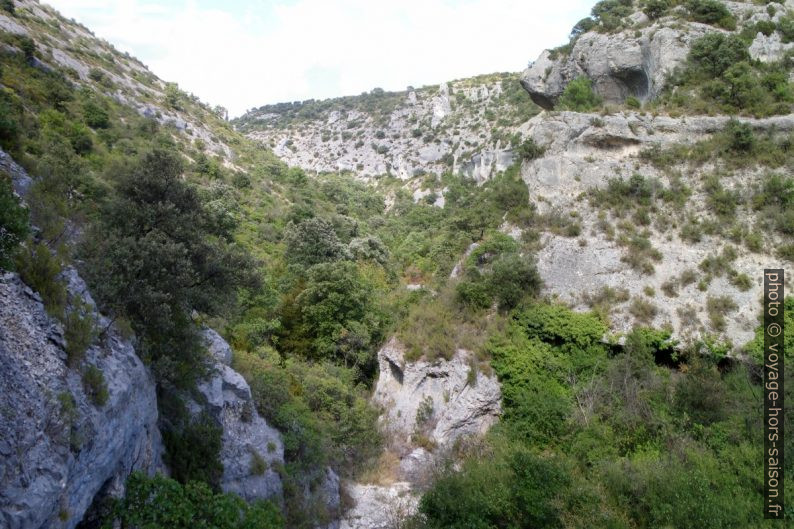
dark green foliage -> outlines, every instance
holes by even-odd
[[[578,77],[569,83],[560,97],[557,103],[556,108],[564,110],[570,110],[580,112],[587,112],[596,109],[601,103],[601,98],[593,91],[592,82],[588,77]]]
[[[752,129],[748,123],[732,119],[727,125],[725,131],[730,139],[730,148],[737,152],[751,152],[755,145],[755,138]]]
[[[706,76],[720,76],[732,66],[743,61],[749,60],[748,45],[736,35],[726,35],[722,33],[708,33],[694,42],[689,55],[690,59],[701,71]]]
[[[86,394],[90,397],[94,404],[101,407],[107,402],[109,395],[107,386],[102,371],[93,365],[88,365],[83,369],[82,376],[83,387]]]
[[[752,198],[752,207],[759,212],[762,218],[769,226],[788,236],[794,235],[794,178],[772,173],[766,176]]]
[[[0,0],[0,9],[2,9],[12,15],[16,14],[15,13],[15,5],[13,0]]]
[[[250,504],[231,494],[216,494],[205,483],[193,481],[183,484],[158,474],[150,478],[136,471],[128,478],[125,497],[117,501],[103,527],[112,527],[114,521],[120,522],[122,527],[132,529],[194,529],[199,528],[228,529],[284,529],[284,520],[277,507],[268,501],[260,501]]]
[[[570,38],[574,39],[583,34],[595,28],[598,24],[594,19],[590,17],[586,17],[577,22],[572,29],[570,34]]]
[[[59,318],[63,317],[66,304],[66,289],[59,277],[61,270],[60,260],[50,250],[47,246],[41,243],[34,243],[30,242],[17,254],[16,267],[23,281],[35,291],[41,295],[46,309],[52,315]]]
[[[440,477],[423,497],[419,509],[424,518],[421,526],[430,529],[486,529],[506,527],[525,528],[542,527],[547,528],[562,527],[558,505],[559,497],[569,484],[569,478],[565,470],[556,462],[523,449],[513,449],[504,454],[481,461],[470,460],[459,472],[449,471]]]
[[[21,115],[21,110],[18,104],[6,89],[0,89],[0,147],[7,151],[14,152],[18,149],[20,140],[20,129],[19,122]]]
[[[518,156],[524,161],[530,161],[542,157],[545,151],[545,148],[538,145],[532,138],[527,138],[518,148]]]
[[[201,482],[210,485],[214,488],[218,488],[223,471],[223,466],[219,459],[221,446],[222,428],[210,415],[205,414],[192,419],[183,415],[178,423],[162,430],[164,444],[166,449],[164,459],[174,479],[184,484],[193,481]]]
[[[666,13],[670,7],[670,3],[669,0],[647,0],[642,9],[645,14],[649,19],[654,20],[659,18],[666,14]]]
[[[0,175],[0,269],[8,269],[12,266],[14,253],[22,241],[27,237],[29,226],[28,210],[21,205],[13,190],[10,179]]]
[[[295,300],[300,310],[301,330],[310,339],[311,349],[309,356],[316,358],[333,358],[343,362],[347,366],[370,373],[374,366],[373,345],[378,342],[381,324],[373,300],[373,289],[361,277],[355,264],[350,262],[317,264],[308,270],[305,287]]]
[[[346,251],[331,223],[321,218],[309,218],[295,225],[288,227],[285,233],[286,251],[285,256],[289,262],[307,268],[316,264],[342,259],[346,257]]]
[[[789,113],[794,99],[794,92],[788,78],[790,67],[785,61],[764,64],[750,60],[747,41],[742,37],[734,34],[708,33],[694,42],[690,51],[688,67],[673,81],[686,90],[675,90],[663,96],[662,100],[698,112],[710,112],[709,105],[717,104],[722,112],[733,114],[746,113],[761,117],[770,115]],[[692,98],[693,91],[701,99]]]
[[[592,8],[591,13],[594,19],[598,21],[600,29],[607,32],[616,30],[621,27],[624,18],[630,15],[633,11],[632,6],[633,0],[601,0]]]
[[[110,125],[109,115],[106,109],[96,102],[88,100],[84,105],[83,110],[85,123],[90,127],[97,129],[107,129]]]
[[[511,254],[503,257],[494,262],[490,281],[491,289],[500,309],[509,310],[517,306],[522,299],[537,295],[542,285],[542,280],[533,262],[516,254]]]
[[[794,15],[790,14],[779,19],[777,30],[780,32],[783,42],[786,43],[794,42]]]
[[[87,307],[82,303],[78,303],[72,302],[76,304],[66,315],[64,322],[64,337],[66,342],[67,364],[71,367],[75,367],[81,363],[88,347],[93,343],[97,336],[94,318],[88,311]]]
[[[179,385],[187,385],[202,372],[203,351],[197,340],[190,317],[191,309],[209,313],[219,310],[233,297],[235,286],[250,281],[247,259],[232,246],[229,226],[206,210],[195,190],[181,179],[182,165],[177,155],[164,151],[154,151],[141,158],[136,164],[120,173],[116,179],[115,193],[102,210],[102,214],[82,248],[85,259],[84,272],[102,306],[115,316],[124,316],[130,320],[143,345],[141,352],[146,359],[153,362],[159,376]]]
[[[686,5],[688,11],[691,19],[695,21],[720,27],[724,29],[732,30],[736,28],[736,20],[723,3],[717,0],[689,0]]]

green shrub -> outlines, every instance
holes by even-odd
[[[193,481],[203,482],[215,488],[219,486],[221,477],[223,473],[223,466],[219,458],[221,447],[222,428],[212,417],[205,413],[193,419],[183,416],[179,424],[174,424],[162,431],[165,448],[164,460],[168,467],[173,478],[183,484]]]
[[[750,152],[754,149],[756,142],[752,129],[749,123],[743,122],[733,119],[731,119],[726,126],[725,131],[729,139],[729,148],[738,153],[745,153]]]
[[[645,4],[642,9],[646,16],[651,20],[655,20],[665,15],[669,8],[670,8],[670,4],[669,0],[648,0]]]
[[[736,20],[723,3],[716,0],[689,0],[686,5],[691,19],[695,21],[720,27],[724,29],[732,30],[736,28]]]
[[[59,278],[61,271],[61,263],[57,256],[53,255],[49,248],[42,243],[30,243],[24,249],[17,254],[16,267],[23,281],[42,296],[45,307],[50,314],[59,318],[63,317],[66,304],[66,288]]]
[[[261,455],[254,449],[252,449],[251,454],[251,464],[250,466],[252,475],[264,475],[268,468],[267,463]]]
[[[85,392],[97,406],[104,406],[109,398],[108,388],[103,375],[102,371],[93,365],[89,365],[83,370],[82,377],[83,387]]]
[[[96,338],[95,322],[93,317],[82,303],[78,303],[77,306],[73,307],[66,315],[64,322],[64,337],[66,342],[67,364],[71,367],[75,367],[81,363],[87,349],[93,342]]]
[[[783,42],[786,43],[794,42],[794,15],[790,14],[786,16],[781,18],[778,23],[777,30],[780,32]]]
[[[508,310],[515,308],[521,300],[538,294],[542,285],[542,280],[533,262],[516,254],[509,254],[499,259],[494,263],[492,272],[489,280],[491,293],[492,291],[501,310]]]
[[[316,264],[339,260],[346,257],[346,251],[332,225],[328,220],[317,218],[311,218],[302,221],[298,224],[289,226],[285,231],[286,252],[285,256],[291,262],[307,268]]]
[[[183,484],[158,474],[151,478],[142,473],[133,472],[127,480],[125,498],[116,501],[113,510],[106,520],[107,526],[112,526],[114,522],[119,522],[122,527],[146,528],[192,529],[199,527],[210,527],[220,529],[284,529],[284,521],[279,509],[269,501],[259,501],[249,504],[236,495],[215,493],[205,483],[193,481]]]
[[[601,98],[593,91],[592,82],[589,78],[582,76],[571,81],[566,87],[559,99],[556,106],[558,109],[585,112],[592,111],[601,105]]]
[[[493,300],[493,296],[486,281],[481,280],[466,280],[462,281],[456,285],[455,290],[456,301],[464,306],[473,309],[482,309],[489,308],[492,304]]]
[[[85,123],[90,127],[97,129],[107,129],[110,125],[109,115],[106,109],[93,101],[87,101],[83,107],[83,112]]]
[[[527,138],[518,148],[518,154],[522,161],[530,161],[542,157],[545,151],[545,148],[538,145],[532,138]]]
[[[15,5],[13,0],[1,0],[0,3],[0,9],[2,9],[7,12],[14,16],[15,12]]]
[[[726,326],[725,316],[729,313],[737,309],[738,307],[731,297],[726,295],[714,297],[710,296],[707,299],[707,310],[709,318],[714,328],[719,331],[723,331]]]
[[[572,29],[570,33],[570,37],[572,40],[585,33],[595,28],[598,24],[593,18],[589,17],[585,17],[577,22]]]
[[[565,469],[554,460],[537,455],[527,450],[517,448],[487,461],[469,461],[459,472],[449,471],[443,474],[424,495],[419,506],[422,517],[419,527],[430,529],[460,529],[510,527],[561,527],[561,514],[558,505],[569,484],[570,479]]]
[[[689,60],[698,67],[703,76],[720,76],[733,65],[744,61],[748,61],[750,57],[747,44],[737,36],[718,33],[708,33],[694,41],[689,53]]]
[[[29,229],[29,216],[27,208],[21,205],[13,190],[10,179],[6,178],[0,174],[0,269],[8,269],[12,266],[16,249],[27,236]]]

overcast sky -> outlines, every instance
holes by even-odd
[[[358,94],[378,86],[389,91],[499,71],[520,71],[544,49],[565,43],[571,27],[588,13],[595,0],[260,0],[45,0],[67,17],[78,20],[123,51],[127,51],[144,62],[158,77],[175,82],[208,103],[224,105],[234,117],[261,104]]]

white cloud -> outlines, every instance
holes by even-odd
[[[554,2],[532,2],[525,0],[279,0],[268,2],[229,1],[219,7],[208,7],[191,0],[156,2],[149,0],[46,0],[68,17],[74,17],[116,46],[135,55],[165,80],[174,81],[211,104],[223,104],[235,115],[260,104],[354,94],[376,87],[395,90],[496,71],[519,71],[544,48],[563,44],[572,25],[588,13],[593,0],[558,0]]]

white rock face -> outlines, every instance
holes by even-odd
[[[203,335],[214,364],[214,374],[199,384],[198,389],[207,401],[203,406],[191,401],[189,405],[194,415],[206,410],[223,427],[222,444],[220,458],[225,470],[220,483],[223,491],[237,494],[249,501],[260,499],[273,499],[279,504],[282,500],[282,482],[274,466],[283,464],[283,443],[280,433],[269,425],[257,412],[251,394],[250,387],[241,375],[228,366],[232,358],[231,348],[219,334],[211,329],[204,329]],[[267,464],[263,473],[253,472],[254,461],[259,458]]]
[[[537,255],[538,269],[545,283],[545,291],[581,309],[587,308],[582,295],[596,293],[604,287],[626,289],[632,297],[639,297],[655,305],[658,313],[650,323],[656,326],[670,324],[677,339],[695,338],[705,332],[714,332],[740,347],[751,339],[757,323],[762,269],[788,265],[767,252],[758,255],[737,245],[738,257],[731,265],[738,273],[746,273],[752,280],[752,288],[743,292],[723,277],[714,278],[704,292],[695,284],[682,287],[674,297],[664,296],[662,285],[687,270],[698,270],[699,264],[711,254],[717,253],[728,242],[721,238],[705,236],[699,244],[680,240],[677,228],[671,224],[682,219],[672,219],[669,224],[649,227],[651,243],[664,255],[653,275],[642,275],[620,260],[628,251],[606,237],[598,228],[598,211],[584,198],[591,188],[604,188],[612,177],[627,178],[636,173],[658,178],[668,186],[668,177],[635,155],[650,145],[668,146],[679,143],[694,143],[725,127],[728,117],[688,117],[684,119],[628,113],[605,116],[562,112],[536,116],[524,126],[525,134],[547,148],[544,156],[523,165],[522,176],[539,211],[576,211],[583,226],[581,238],[570,238],[546,232]],[[707,298],[728,295],[739,308],[727,315],[726,331],[719,332],[711,328],[706,308]],[[685,172],[681,178],[695,192],[681,214],[703,214],[708,211],[705,196],[700,192],[702,168]],[[757,120],[743,120],[759,131],[777,130],[784,134],[794,131],[794,115]],[[618,305],[610,318],[613,332],[628,331],[637,321],[628,311],[629,302]],[[743,185],[758,178],[760,174],[740,174],[723,178],[723,184],[729,187]],[[644,293],[648,286],[654,290],[652,297]]]
[[[395,439],[409,444],[421,422],[428,426],[429,439],[440,447],[448,446],[462,435],[477,435],[485,433],[492,424],[497,421],[501,410],[501,391],[495,376],[488,376],[476,370],[469,361],[470,352],[459,350],[450,361],[441,359],[431,363],[423,360],[407,364],[404,358],[404,349],[395,339],[391,339],[379,352],[380,373],[372,400],[384,409],[382,420],[383,427]],[[417,415],[422,404],[432,407],[430,414],[421,421],[417,421]]]
[[[400,527],[402,522],[416,511],[418,503],[418,496],[412,491],[411,483],[400,482],[387,486],[354,484],[346,489],[354,504],[353,508],[347,512],[340,525],[340,529],[396,529]]]
[[[39,296],[23,283],[17,275],[7,273],[0,276],[0,433],[0,527],[11,529],[75,528],[94,501],[109,495],[122,495],[127,477],[134,469],[151,474],[161,469],[162,445],[158,428],[155,386],[151,375],[136,355],[132,345],[111,326],[105,339],[96,341],[86,352],[86,363],[94,365],[103,373],[109,396],[105,405],[97,406],[85,392],[79,370],[67,368],[64,333],[61,324],[46,314]],[[66,271],[71,299],[80,299],[93,309],[93,303],[82,281],[72,268]],[[100,325],[110,323],[95,313]]]
[[[522,73],[522,83],[536,104],[551,110],[569,82],[584,75],[593,81],[594,90],[608,102],[622,102],[630,95],[644,101],[658,95],[675,69],[684,63],[693,42],[707,32],[723,31],[707,25],[683,20],[675,16],[663,17],[649,25],[644,14],[636,13],[631,19],[635,25],[612,35],[591,31],[580,36],[569,54],[552,59],[548,49]],[[740,21],[746,16],[752,17],[754,21],[770,19],[764,7],[735,2],[724,2]],[[756,39],[754,56],[764,60],[777,60],[784,52],[778,42]]]
[[[345,489],[353,502],[353,507],[344,514],[341,524],[342,529],[392,529],[400,526],[399,522],[416,512],[421,489],[428,484],[440,462],[446,458],[456,440],[468,436],[482,435],[497,421],[501,411],[501,390],[496,378],[473,370],[468,351],[458,350],[451,360],[404,362],[404,347],[393,337],[378,353],[380,372],[372,399],[382,410],[380,423],[387,440],[387,450],[399,461],[393,471],[395,481],[375,484],[345,483]],[[432,452],[417,445],[419,436],[425,438],[424,444],[432,444]]]
[[[450,169],[464,174],[482,183],[495,172],[505,170],[513,161],[511,146],[502,140],[491,136],[497,121],[513,112],[512,103],[503,97],[503,83],[511,83],[518,89],[518,78],[513,75],[500,78],[489,77],[441,84],[438,89],[410,89],[385,117],[357,109],[337,109],[320,112],[316,117],[285,128],[265,110],[247,116],[257,124],[248,136],[272,147],[275,154],[289,165],[317,172],[350,171],[366,181],[389,174],[405,181],[423,173],[440,174]],[[513,132],[519,121],[505,127],[507,132]]]

